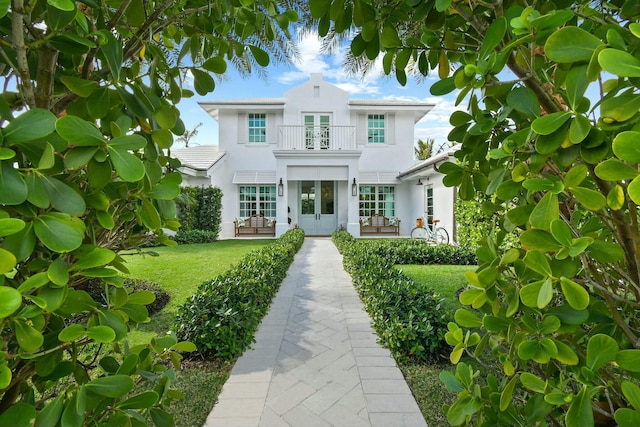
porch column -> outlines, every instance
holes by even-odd
[[[289,230],[288,217],[288,208],[289,192],[288,181],[286,172],[288,168],[278,165],[276,172],[276,182],[277,180],[276,189],[277,198],[276,205],[276,237],[280,237],[284,233]]]
[[[350,177],[347,187],[348,199],[348,219],[347,230],[353,237],[360,237],[359,210],[359,175],[357,169],[349,167],[350,171],[349,175]],[[353,191],[354,179],[356,188],[355,195]]]

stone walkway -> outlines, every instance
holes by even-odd
[[[282,285],[256,335],[256,343],[237,361],[216,405],[208,417],[204,427],[321,427],[333,426],[426,427],[426,423],[401,373],[389,351],[378,344],[369,319],[348,275],[342,268],[342,258],[329,238],[307,238],[292,264]]]

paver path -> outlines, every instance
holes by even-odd
[[[426,423],[401,373],[389,351],[378,344],[367,315],[348,275],[342,267],[342,258],[330,239],[307,238],[292,264],[284,281],[257,333],[255,345],[237,361],[216,405],[208,416],[205,427],[272,427],[289,426],[294,427],[335,426],[426,427]]]

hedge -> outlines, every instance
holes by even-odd
[[[387,258],[392,264],[411,264],[426,265],[431,264],[464,265],[477,265],[477,258],[473,249],[466,247],[450,245],[434,245],[422,239],[376,239],[374,240],[362,240],[361,242],[381,257]]]
[[[186,186],[181,188],[181,194],[176,200],[178,211],[178,219],[181,225],[176,241],[179,243],[205,243],[217,240],[220,227],[221,219],[221,208],[222,192],[220,188],[216,187],[194,187]],[[206,232],[206,241],[202,239],[204,235],[194,235],[189,232],[197,231]],[[194,241],[193,238],[200,238],[202,241]],[[212,241],[210,236],[214,236]]]
[[[356,240],[347,231],[339,231],[333,234],[333,241],[343,255],[344,268],[351,276],[354,284],[366,309],[373,321],[374,327],[383,345],[390,349],[396,359],[404,359],[427,360],[442,355],[448,347],[444,339],[447,328],[447,323],[453,319],[453,315],[442,304],[442,299],[435,293],[420,288],[416,283],[394,267],[395,261],[389,257],[380,256],[378,252],[399,242],[399,239],[378,242]]]
[[[288,231],[273,243],[259,250],[250,252],[236,265],[214,279],[201,283],[196,293],[189,298],[179,309],[174,326],[177,336],[194,343],[197,347],[199,356],[231,359],[240,356],[254,341],[254,335],[262,319],[268,311],[270,304],[287,272],[296,252],[300,249],[304,240],[304,233],[300,228]]]

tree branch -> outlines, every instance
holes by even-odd
[[[12,33],[14,35],[13,46],[16,52],[17,66],[17,72],[21,81],[18,87],[21,91],[26,104],[30,107],[36,106],[33,84],[30,76],[27,52],[27,48],[24,37],[24,19],[25,13],[23,0],[13,0],[11,9]]]

